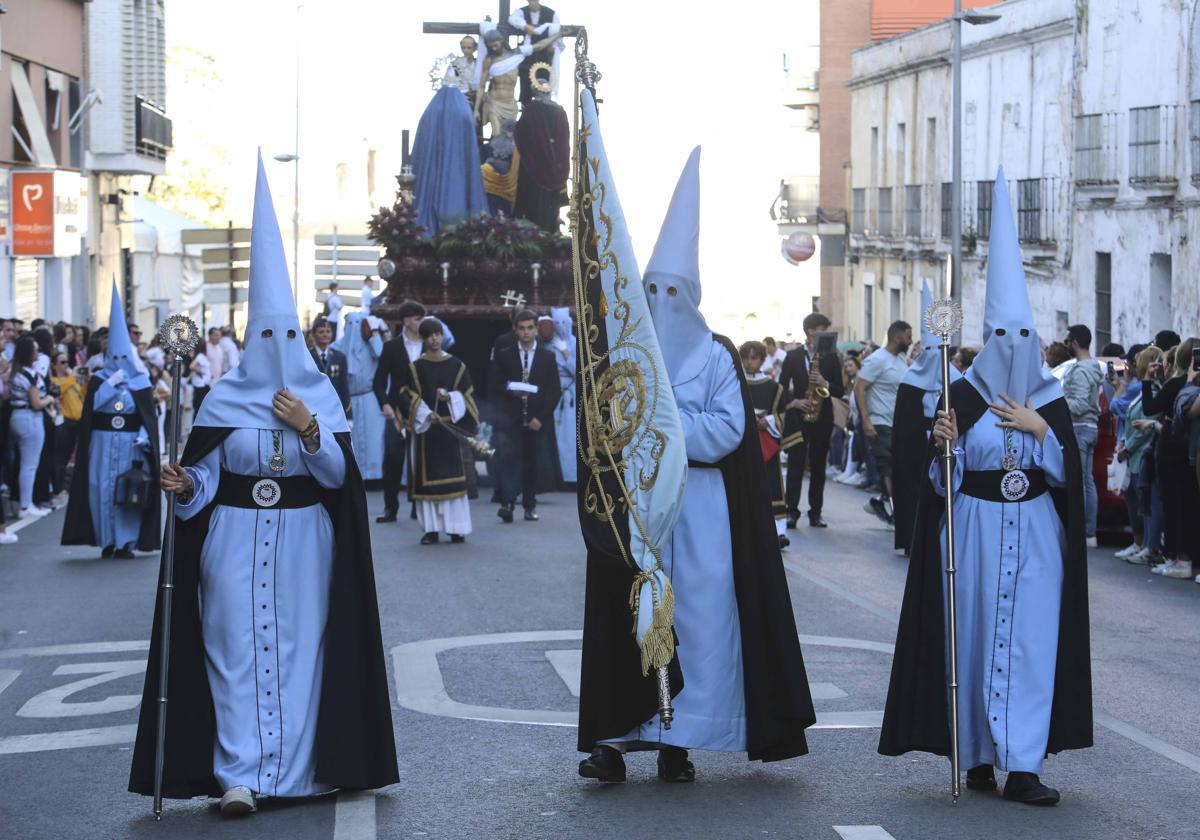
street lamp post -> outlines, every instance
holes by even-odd
[[[955,0],[955,9],[951,21],[952,43],[951,57],[952,71],[952,178],[951,201],[952,205],[951,234],[951,274],[950,293],[953,300],[961,307],[963,294],[961,275],[962,231],[962,25],[964,21],[972,25],[988,24],[999,20],[1001,15],[980,13],[972,11],[963,12],[960,0]],[[961,344],[961,334],[955,337],[955,344]]]
[[[293,287],[294,297],[298,307],[300,303],[298,289],[299,255],[298,245],[299,241],[299,154],[280,154],[274,156],[274,160],[284,163],[294,163],[294,197],[293,220]]]

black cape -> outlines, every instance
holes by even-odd
[[[345,482],[340,491],[325,491],[323,502],[334,526],[335,552],[316,739],[316,781],[336,788],[371,789],[393,784],[398,778],[388,682],[379,621],[364,488],[347,433],[335,434],[346,460]],[[172,799],[223,794],[213,775],[213,750],[216,734],[212,697],[206,672],[199,599],[199,559],[215,502],[190,519],[177,521],[164,781],[164,795]],[[145,795],[153,794],[161,624],[161,599],[156,602],[150,650],[128,790]],[[181,463],[192,466],[225,439],[232,429],[197,427],[192,430]]]
[[[928,483],[927,475],[929,439],[928,435],[933,421],[925,416],[923,401],[926,392],[917,386],[902,383],[898,389],[893,422],[892,453],[893,468],[892,473],[893,492],[892,497],[895,531],[895,548],[908,554],[912,541],[918,503],[923,484]]]
[[[765,469],[749,394],[736,349],[725,336],[713,336],[729,353],[738,374],[745,414],[745,431],[740,447],[720,462],[729,507],[735,587],[740,619],[749,760],[783,760],[808,753],[804,730],[816,721],[799,642],[790,596],[774,523]],[[584,525],[588,554],[578,748],[589,753],[598,741],[621,737],[657,713],[657,691],[653,674],[642,677],[639,650],[632,632],[628,601],[633,574],[616,553],[605,549],[603,531],[592,532]],[[683,689],[677,658],[671,665],[673,692]],[[624,539],[628,540],[626,516],[618,522]],[[580,478],[580,501],[584,501],[586,481]],[[581,464],[581,477],[586,475],[586,464]]]
[[[61,545],[83,545],[98,546],[90,508],[90,487],[88,478],[94,397],[101,383],[99,377],[93,376],[89,381],[83,404],[75,455],[75,471],[72,480],[61,540]],[[131,391],[140,420],[148,431],[151,447],[149,458],[149,505],[143,510],[136,548],[142,551],[158,551],[161,547],[161,495],[159,491],[160,454],[161,450],[152,388]]]
[[[917,520],[878,752],[894,756],[913,750],[949,756],[948,682],[945,665],[945,627],[940,519],[944,513],[944,499],[936,494],[930,481],[925,481],[917,513]],[[1063,447],[1068,486],[1049,490],[1067,533],[1055,680],[1047,753],[1090,747],[1093,742],[1086,541],[1084,531],[1081,461],[1066,400],[1060,398],[1038,409]],[[951,396],[961,436],[988,411],[986,402],[965,378],[951,385]],[[935,444],[927,444],[926,467],[935,455]],[[970,562],[970,558],[958,558],[959,563]]]

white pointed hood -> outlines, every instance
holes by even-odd
[[[339,399],[329,379],[318,370],[307,347],[296,310],[279,228],[260,152],[258,162],[252,229],[248,313],[244,347],[237,367],[219,380],[205,399],[195,423],[199,426],[286,430],[290,429],[272,413],[272,397],[277,390],[286,387],[299,397],[318,419],[323,430],[331,432],[348,432],[348,424]]]
[[[1036,409],[1062,396],[1061,384],[1043,366],[1039,338],[1036,331],[1004,172],[1002,167],[996,177],[993,196],[984,321],[984,345],[965,377],[988,402],[999,402],[1002,393],[1023,404],[1028,400]]]
[[[676,386],[697,377],[709,356],[712,334],[699,310],[701,291],[698,260],[700,209],[699,161],[701,147],[696,147],[691,153],[677,184],[652,255],[643,276],[648,303],[671,384]]]
[[[148,373],[130,338],[123,305],[119,294],[116,280],[113,277],[110,304],[109,332],[103,368],[97,374],[105,379],[118,370],[124,371],[126,387],[133,391],[150,388]]]

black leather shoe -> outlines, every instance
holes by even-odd
[[[688,758],[688,752],[683,749],[671,747],[660,749],[658,757],[658,776],[663,782],[680,783],[689,783],[695,781],[695,768]]]
[[[1036,774],[1018,771],[1008,773],[1002,797],[1007,800],[1035,805],[1056,805],[1060,800],[1060,795],[1058,791],[1041,783],[1039,778]]]
[[[439,534],[436,532],[426,532],[420,540],[420,545],[431,545],[439,543]]]
[[[827,524],[819,514],[810,514],[808,518],[810,527],[817,528],[828,528]]]
[[[123,548],[115,551],[113,554],[114,559],[134,559],[135,555],[133,550],[128,548]]]
[[[608,747],[596,747],[589,757],[580,762],[578,772],[581,777],[593,779],[606,783],[622,783],[626,781],[626,768],[623,756],[618,750]]]
[[[789,538],[785,535],[779,535],[778,539],[780,550],[784,549],[788,547],[791,542]]]
[[[799,517],[800,516],[796,515],[788,514],[786,526],[788,530],[795,530],[797,527]]]
[[[968,770],[966,778],[967,789],[979,791],[994,791],[998,788],[993,766],[984,764]]]
[[[513,523],[513,509],[508,506],[501,506],[497,513],[502,522],[507,523]]]
[[[450,539],[451,543],[458,544],[465,543],[466,539],[465,536],[457,534],[451,534]]]
[[[104,559],[108,559],[113,557],[115,549],[114,546],[107,546],[102,549],[101,557]]]
[[[376,523],[395,523],[397,520],[397,513],[393,511],[389,511],[375,518]]]
[[[533,509],[528,509],[524,511],[524,521],[538,521],[539,517],[538,513]]]

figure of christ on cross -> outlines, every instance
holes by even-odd
[[[551,9],[542,5],[539,0],[532,0],[527,6],[515,13],[511,13],[511,0],[499,0],[496,31],[506,39],[501,42],[502,55],[516,55],[508,50],[507,37],[515,35],[524,36],[526,41],[532,41],[533,53],[524,60],[518,73],[522,89],[520,101],[525,102],[532,98],[531,82],[525,75],[531,64],[544,59],[538,52],[553,47],[555,41],[546,36],[545,27],[557,17]],[[423,34],[464,34],[479,35],[480,23],[436,22],[424,22]],[[563,25],[559,37],[577,37],[584,27],[576,25],[570,26]],[[488,78],[488,67],[482,67],[481,86],[485,85]],[[535,27],[527,21],[531,15],[540,21]],[[491,15],[483,19],[491,22]],[[506,80],[503,87],[509,86]]]
[[[484,37],[486,52],[480,75],[480,90],[476,96],[474,108],[476,122],[479,123],[481,108],[485,120],[491,125],[491,138],[499,137],[503,123],[508,119],[517,117],[518,109],[514,94],[520,68],[525,66],[520,53],[507,49],[507,38],[497,30],[490,30]],[[534,54],[551,46],[563,36],[561,32],[532,44]],[[510,65],[512,69],[499,69]]]

